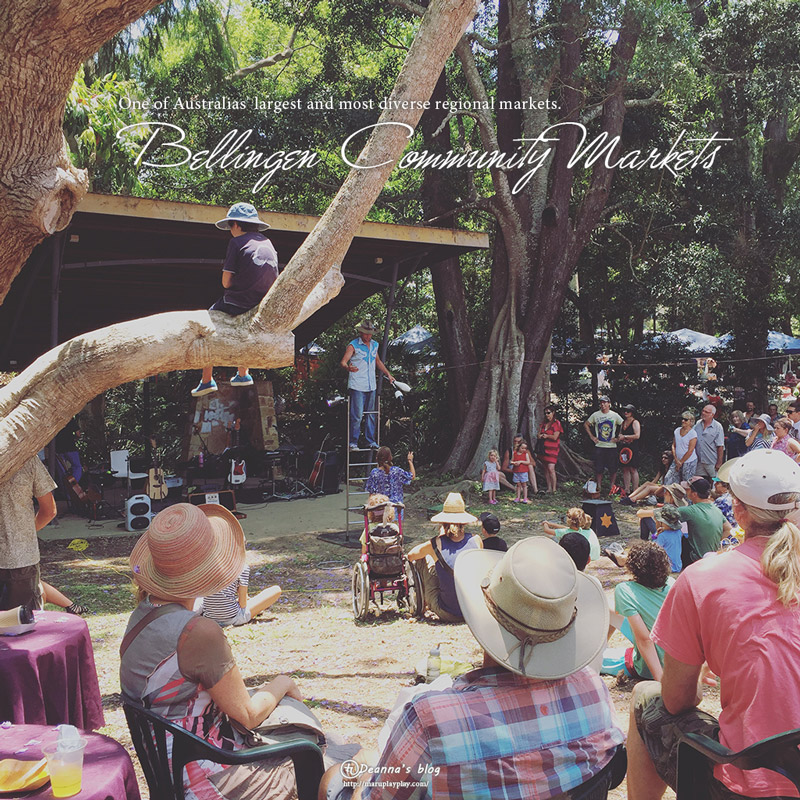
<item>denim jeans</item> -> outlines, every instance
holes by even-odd
[[[365,426],[365,436],[368,444],[375,442],[376,422],[376,414],[368,412],[375,412],[375,404],[376,394],[375,390],[366,392],[350,390],[350,445],[358,445],[362,416],[366,415]]]

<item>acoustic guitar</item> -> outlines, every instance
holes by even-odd
[[[166,498],[168,494],[168,490],[163,469],[161,466],[156,446],[155,439],[151,437],[150,441],[152,452],[152,462],[151,466],[148,470],[148,474],[146,490],[148,495],[151,500],[162,500]]]
[[[329,434],[326,434],[318,452],[318,456],[314,465],[307,484],[313,489],[318,489],[323,480],[325,465],[325,459],[324,446],[328,438]]]

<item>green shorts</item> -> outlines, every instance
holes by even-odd
[[[677,782],[677,766],[678,744],[683,733],[697,733],[719,741],[719,723],[713,716],[698,709],[693,709],[677,715],[670,714],[664,706],[661,696],[661,686],[657,683],[653,683],[641,690],[634,705],[634,716],[638,730],[658,774],[664,782],[675,790]],[[710,777],[710,789],[709,800],[741,800],[745,797],[732,791],[709,774],[712,769],[711,762],[705,762],[708,770],[703,780],[704,784]],[[762,798],[762,800],[780,800],[780,798]]]

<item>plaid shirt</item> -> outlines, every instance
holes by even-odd
[[[608,690],[598,674],[587,668],[561,680],[543,681],[525,678],[499,667],[477,669],[456,680],[450,690],[422,694],[409,703],[395,726],[364,795],[369,800],[389,799],[484,800],[497,797],[506,800],[548,800],[582,784],[603,769],[624,737],[615,720]]]

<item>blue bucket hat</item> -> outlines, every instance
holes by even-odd
[[[262,231],[268,229],[270,225],[260,220],[256,209],[252,204],[244,202],[237,202],[229,210],[228,215],[223,219],[215,223],[216,227],[223,230],[230,230],[230,222],[249,223],[253,223],[258,225],[258,230]]]

